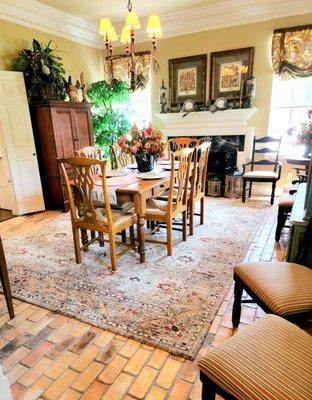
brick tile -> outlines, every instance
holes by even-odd
[[[17,383],[15,383],[10,387],[12,396],[14,400],[19,400],[23,394],[26,390],[27,389],[23,386]]]
[[[12,368],[10,370],[6,375],[8,379],[10,384],[12,384],[18,380],[28,369],[24,366],[18,363]]]
[[[44,392],[42,396],[44,399],[51,400],[55,400],[60,398],[77,378],[78,374],[74,371],[68,369]]]
[[[160,369],[163,365],[169,354],[168,352],[161,349],[155,349],[150,360],[149,359],[148,366],[149,366],[156,369]]]
[[[60,355],[70,347],[72,346],[76,339],[77,338],[75,338],[71,336],[66,336],[59,342],[47,353],[47,357],[51,359],[55,360],[60,357]]]
[[[72,385],[73,389],[80,392],[84,392],[97,377],[103,369],[103,365],[97,362],[92,362],[89,366],[78,378]]]
[[[81,395],[80,393],[72,389],[68,389],[62,396],[60,399],[61,400],[76,400],[80,399]],[[96,398],[93,399],[96,400]]]
[[[188,382],[193,383],[195,382],[198,376],[199,370],[197,363],[197,360],[193,361],[186,360],[183,364],[180,375],[180,378]]]
[[[37,322],[47,315],[50,311],[42,308],[40,308],[40,309],[28,317],[29,320],[35,322]]]
[[[97,334],[94,332],[90,330],[89,330],[83,334],[69,350],[75,353],[80,354],[86,347],[96,336]]]
[[[45,372],[45,376],[46,376],[54,380],[58,378],[71,364],[77,357],[78,356],[69,351],[66,351],[66,352],[62,354],[58,360]]]
[[[21,376],[18,380],[19,383],[27,387],[31,385],[34,382],[49,368],[53,361],[49,359],[45,358],[43,358],[34,366],[28,370],[25,374]]]
[[[25,347],[29,348],[30,349],[34,349],[43,342],[45,341],[46,337],[50,335],[52,331],[52,329],[48,327],[45,327],[42,329],[33,336],[25,343]]]
[[[124,345],[119,352],[119,354],[123,356],[128,358],[132,357],[140,345],[140,343],[134,340],[130,339],[124,344]]]
[[[222,316],[216,315],[209,329],[209,333],[212,334],[216,334],[217,329],[220,323],[222,318],[220,317]]]
[[[145,366],[132,385],[128,393],[136,398],[140,399],[144,399],[145,396],[152,384],[158,373],[158,370],[156,370],[147,366]]]
[[[78,372],[82,372],[95,358],[99,352],[99,348],[95,346],[91,345],[90,346],[86,348],[80,356],[72,363],[71,368]]]
[[[104,331],[101,335],[94,340],[93,344],[99,347],[104,348],[112,341],[115,335],[113,333],[106,331]]]
[[[26,331],[29,327],[33,325],[32,321],[26,320],[22,322],[22,323],[15,327],[7,331],[2,337],[4,339],[8,340],[12,340],[14,339],[21,334]]]
[[[176,361],[171,358],[169,358],[165,363],[158,377],[157,381],[157,385],[165,389],[169,389],[173,382],[181,366],[181,362]]]
[[[79,322],[76,327],[71,334],[73,336],[77,338],[79,338],[83,335],[89,330],[90,330],[90,325],[87,324],[83,322]]]
[[[254,320],[256,312],[256,308],[246,307],[247,306],[243,307],[242,306],[241,317],[240,321],[243,323],[251,324]]]
[[[111,362],[112,360],[119,351],[124,344],[125,343],[119,340],[113,339],[104,349],[100,351],[96,358],[97,361],[107,364]]]
[[[74,326],[72,323],[67,323],[65,324],[56,330],[53,331],[47,338],[47,340],[53,343],[56,343],[60,341],[60,339],[61,339],[68,334],[73,330]]]
[[[10,356],[5,359],[4,360],[2,363],[3,372],[6,373],[17,363],[26,356],[30,351],[30,350],[22,346],[20,347],[18,347]]]
[[[167,391],[163,389],[156,386],[154,386],[150,391],[147,396],[145,400],[164,400],[167,394]]]
[[[130,374],[137,375],[140,371],[144,365],[151,354],[151,352],[146,350],[142,348],[139,348],[132,358],[129,360],[124,369],[124,371]]]
[[[15,318],[11,319],[7,322],[7,324],[13,327],[16,327],[25,320],[32,314],[36,311],[29,307],[25,309],[20,313],[17,313],[17,309],[15,309]]]
[[[202,384],[199,378],[198,378],[193,386],[192,391],[191,391],[189,399],[192,400],[201,400],[202,398]]]
[[[48,387],[52,384],[51,380],[43,376],[42,376],[31,386],[28,388],[22,397],[22,400],[33,400],[38,399]]]
[[[0,353],[4,356],[6,357],[12,354],[16,349],[25,344],[31,335],[24,333],[23,334],[19,336],[13,340],[0,349]]]
[[[52,321],[50,322],[48,326],[53,329],[58,329],[64,325],[68,320],[69,322],[69,317],[63,316],[64,315],[53,314],[55,315],[54,319],[52,316]]]
[[[54,319],[48,316],[41,319],[37,322],[33,324],[33,326],[28,329],[27,332],[32,335],[35,336],[45,328],[46,328],[49,323]],[[49,331],[52,332],[52,331],[53,330]],[[47,332],[46,330],[45,332]]]
[[[85,392],[81,399],[82,400],[93,400],[100,399],[102,395],[103,395],[107,388],[108,387],[104,384],[98,381],[94,381],[91,385],[89,389]]]
[[[42,342],[38,347],[31,351],[27,349],[29,353],[19,362],[24,365],[29,368],[30,368],[34,365],[43,357],[50,351],[53,346],[54,345],[49,342]]]
[[[168,400],[188,400],[189,395],[192,388],[192,386],[191,384],[181,380],[177,380],[175,384],[171,393]]]
[[[121,400],[125,394],[126,394],[134,379],[135,378],[125,373],[121,373],[115,381],[104,394],[101,400]]]
[[[225,328],[227,327],[220,326],[217,331],[216,335],[212,343],[213,346],[217,347],[227,339],[233,335],[233,329]]]
[[[128,359],[117,354],[114,358],[99,376],[98,379],[102,382],[108,384],[112,384],[121,372],[128,361]]]

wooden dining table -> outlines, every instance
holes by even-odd
[[[145,231],[144,227],[145,223],[146,204],[147,200],[154,198],[164,192],[169,188],[170,180],[170,171],[165,171],[160,168],[159,172],[165,176],[163,178],[150,180],[138,178],[138,170],[130,170],[128,174],[117,177],[107,177],[107,184],[110,192],[116,192],[117,204],[127,203],[131,202],[134,206],[134,211],[137,215],[138,250],[140,257],[140,262],[145,263]],[[102,179],[98,176],[94,181],[95,185],[102,186]]]

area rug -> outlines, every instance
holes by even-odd
[[[146,262],[140,265],[138,253],[132,251],[119,259],[119,270],[115,273],[111,273],[109,258],[104,252],[109,253],[107,246],[103,249],[96,243],[92,245],[88,253],[83,253],[83,264],[77,265],[74,261],[74,251],[69,214],[62,215],[49,224],[32,230],[28,233],[5,240],[4,245],[13,293],[16,298],[62,313],[111,331],[166,350],[174,354],[192,359],[196,356],[232,280],[232,268],[236,263],[241,262],[258,227],[264,220],[270,207],[267,202],[249,200],[245,205],[238,200],[208,198],[205,204],[206,221],[204,226],[196,226],[194,235],[185,242],[181,241],[181,232],[174,231],[174,254],[170,257],[166,256],[166,246],[146,244]],[[165,229],[156,234],[160,240],[165,234]]]

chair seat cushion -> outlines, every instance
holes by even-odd
[[[312,352],[312,337],[295,325],[277,316],[271,315],[266,316],[240,331],[217,348],[210,350],[207,355],[201,358],[198,363],[201,371],[215,383],[237,399],[244,400],[311,400],[312,396],[312,370],[311,366]]]
[[[294,203],[296,197],[295,194],[291,195],[288,193],[283,193],[279,199],[278,204],[279,206],[284,207],[292,207]]]
[[[276,172],[270,171],[262,171],[258,170],[260,171],[251,171],[244,174],[243,177],[246,178],[265,179],[278,179],[278,175]]]
[[[312,310],[312,270],[307,267],[295,263],[279,262],[255,262],[251,263],[240,264],[234,267],[234,272],[252,292],[276,314],[281,316],[285,316],[304,312],[308,312]]]

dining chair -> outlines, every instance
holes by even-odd
[[[189,212],[190,230],[190,235],[194,235],[194,215],[200,216],[200,225],[204,225],[205,191],[206,184],[207,166],[209,153],[211,142],[205,142],[195,147],[193,161],[193,166],[191,180],[191,187],[189,195],[188,203],[189,207],[188,212]],[[198,214],[195,213],[195,206],[198,201],[200,201],[200,213]]]
[[[98,160],[102,160],[103,158],[102,150],[100,148],[93,146],[87,146],[75,151],[74,152],[75,157],[86,157],[86,158]],[[97,174],[98,172],[99,171],[95,168],[98,166],[94,166],[93,171],[94,174]]]
[[[195,138],[185,137],[174,137],[176,138],[172,138],[167,141],[168,151],[168,157],[170,160],[170,155],[176,151],[180,150],[181,149],[189,147],[193,148],[199,144],[200,140]]]
[[[76,264],[82,263],[81,250],[88,249],[93,242],[98,241],[101,243],[104,239],[101,235],[93,238],[81,246],[79,242],[79,230],[84,229],[104,234],[108,234],[109,239],[112,271],[116,271],[117,267],[117,258],[133,247],[135,242],[133,225],[137,222],[137,216],[132,211],[124,212],[117,210],[112,210],[110,203],[109,194],[106,179],[106,174],[107,160],[95,160],[84,157],[77,157],[59,160],[62,173],[64,178],[66,191],[70,208],[71,220],[75,251]],[[127,248],[116,255],[116,246],[115,235],[119,232],[121,232],[130,227],[130,246],[126,243],[121,243]],[[93,196],[95,189],[94,176],[92,170],[96,167],[100,171],[101,179],[101,185],[97,186],[97,190],[101,189],[103,201],[102,206],[95,205]],[[72,185],[68,176],[65,164],[70,166],[73,172],[73,178]],[[75,200],[72,189],[73,186],[76,192]]]
[[[234,267],[234,301],[232,315],[232,322],[234,327],[238,327],[240,320],[242,303],[257,303],[265,312],[278,315],[292,322],[300,323],[312,317],[312,268],[312,262],[310,261],[312,246],[312,218],[310,218],[308,225],[303,236],[299,251],[295,263],[285,262],[257,262],[243,263]],[[251,299],[242,299],[243,290],[247,293]]]
[[[147,242],[167,245],[167,252],[168,256],[171,256],[173,252],[173,240],[172,236],[173,226],[173,221],[178,215],[182,214],[182,233],[183,241],[186,241],[187,237],[187,214],[188,204],[187,199],[191,165],[194,149],[188,148],[184,148],[173,153],[171,159],[171,166],[169,190],[165,200],[151,199],[147,201],[146,208],[145,219],[148,221],[162,222],[166,224],[167,234],[167,241],[162,241],[149,239]],[[175,162],[179,162],[179,168],[175,171]],[[156,226],[155,230],[159,230],[158,226]]]
[[[13,319],[14,317],[14,311],[12,297],[9,278],[8,273],[7,266],[2,243],[1,236],[0,238],[0,279],[2,284],[4,296],[6,301],[7,306],[10,318]]]
[[[253,182],[272,183],[272,187],[270,203],[272,206],[274,202],[276,183],[280,178],[281,172],[281,165],[278,160],[281,141],[281,137],[278,139],[267,136],[260,138],[254,138],[253,144],[252,157],[250,162],[243,164],[243,181],[242,202],[246,202],[246,194],[247,182],[249,182],[249,197],[251,197],[252,185]],[[254,169],[259,166],[273,166],[273,171],[266,169],[256,170]],[[267,159],[263,158],[265,154],[270,154],[272,159]],[[263,147],[263,145],[272,145],[276,147]],[[250,166],[250,171],[246,172],[246,166]]]
[[[111,163],[111,170],[116,169],[123,168],[134,163],[135,161],[134,157],[130,154],[124,153],[118,145],[116,142],[115,144],[111,145],[109,150]]]

